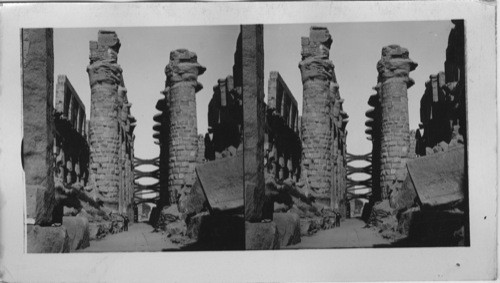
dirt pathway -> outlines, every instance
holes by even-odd
[[[129,228],[129,230],[118,234],[108,235],[103,239],[90,242],[90,247],[76,251],[79,252],[154,252],[161,251],[164,249],[174,250],[179,249],[179,245],[173,244],[160,232],[152,232],[153,228],[149,225],[144,223],[134,223]]]
[[[302,236],[301,242],[298,244],[286,247],[286,249],[305,249],[309,248],[313,249],[318,248],[337,248],[372,247],[375,245],[388,245],[390,241],[381,237],[379,233],[371,228],[362,228],[366,225],[361,219],[348,219],[342,221],[340,226],[333,229],[319,231],[315,234],[311,236]]]

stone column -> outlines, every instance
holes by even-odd
[[[196,100],[195,93],[202,89],[202,85],[197,80],[198,76],[203,74],[206,69],[197,62],[197,55],[193,52],[183,49],[178,49],[170,53],[170,61],[164,70],[167,77],[166,87],[169,88],[167,96],[169,111],[169,131],[170,135],[169,142],[169,184],[170,204],[177,203],[177,195],[184,183],[185,178],[195,174],[196,158],[198,147],[196,108]]]
[[[56,205],[56,197],[53,172],[54,163],[53,152],[54,139],[53,101],[54,66],[53,43],[53,29],[22,29],[22,65],[23,109],[23,161],[26,181],[27,211],[27,218],[34,218],[36,225],[50,225],[53,221],[53,211]]]
[[[406,162],[409,154],[410,144],[409,127],[408,104],[407,89],[415,83],[409,76],[409,72],[414,70],[418,64],[409,59],[409,54],[408,50],[397,45],[391,45],[383,48],[381,60],[377,63],[378,77],[378,87],[380,91],[381,122],[381,166],[380,187],[382,191],[382,199],[388,199],[390,191],[392,186],[401,184],[404,180],[406,176]]]
[[[99,31],[98,36],[98,41],[90,41],[90,64],[87,68],[91,90],[91,107],[89,131],[90,149],[90,179],[93,192],[93,197],[102,201],[108,207],[116,211],[118,210],[119,202],[120,166],[119,162],[120,142],[119,117],[120,113],[118,112],[120,108],[118,96],[118,88],[123,84],[121,67],[117,63],[117,56],[121,44],[115,32],[111,31]]]
[[[303,177],[317,197],[322,198],[327,206],[330,199],[331,179],[330,151],[331,153],[331,130],[330,107],[331,100],[330,87],[330,83],[334,78],[333,71],[334,67],[333,63],[329,60],[329,50],[332,40],[328,30],[322,27],[311,27],[310,32],[310,37],[302,37],[302,60],[299,64],[302,78],[303,88],[303,107],[301,125],[301,135],[303,149],[302,168]]]
[[[264,61],[263,38],[263,25],[242,25],[241,29],[242,87],[243,109],[243,119],[244,169],[245,175],[244,179],[245,201],[245,220],[249,222],[259,222],[265,218],[272,219],[272,215],[263,215],[265,203],[264,160],[264,127],[265,123],[264,96]]]

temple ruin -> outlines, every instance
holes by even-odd
[[[90,184],[88,190],[93,195],[94,199],[102,201],[107,208],[129,215],[133,219],[133,209],[132,205],[134,188],[133,183],[133,133],[135,118],[130,115],[130,104],[127,99],[127,91],[125,87],[121,68],[117,61],[118,54],[121,44],[115,32],[111,31],[99,31],[98,40],[90,42],[90,64],[87,68],[91,90],[91,113],[89,129],[90,151]]]
[[[340,97],[339,88],[335,74],[333,62],[329,58],[329,52],[332,42],[331,36],[326,28],[320,27],[311,27],[309,37],[302,37],[302,60],[299,64],[303,86],[303,108],[301,122],[301,135],[303,151],[302,166],[302,178],[317,199],[332,209],[339,210],[345,218],[346,160],[346,142],[348,115],[342,110],[342,104],[344,100]]]
[[[425,91],[420,101],[420,129],[409,131],[407,108],[406,89],[415,83],[407,76],[417,65],[409,59],[407,50],[395,45],[385,47],[382,52],[382,57],[377,66],[379,73],[379,82],[375,88],[377,94],[370,96],[368,104],[374,108],[367,111],[367,131],[373,143],[373,179],[380,178],[380,187],[374,182],[372,198],[363,216],[369,222],[375,219],[383,224],[385,236],[398,241],[400,246],[443,246],[468,245],[468,222],[466,152],[466,141],[464,38],[463,21],[453,20],[454,26],[450,33],[446,52],[445,71],[430,75],[429,80],[425,84]]]
[[[27,183],[28,252],[68,252],[88,247],[89,241],[119,231],[128,217],[133,218],[132,206],[134,185],[133,167],[132,163],[135,119],[130,113],[130,107],[121,76],[121,69],[116,63],[116,54],[119,48],[119,41],[113,32],[100,31],[98,42],[91,42],[91,64],[88,69],[92,89],[90,121],[86,120],[85,106],[66,75],[58,75],[54,96],[53,55],[53,29],[23,29],[23,82],[24,122],[23,160]]]
[[[135,157],[134,150],[136,120],[131,114],[131,105],[118,59],[121,43],[115,31],[101,30],[89,46],[90,118],[86,117],[86,106],[66,75],[54,76],[53,29],[22,29],[24,138],[23,143],[23,164],[26,176],[28,252],[69,252],[87,248],[91,241],[128,230],[128,221],[139,222],[148,218],[152,233],[160,232],[181,250],[260,250],[293,247],[321,230],[336,229],[344,219],[361,216],[367,228],[371,226],[394,246],[425,246],[468,245],[467,141],[465,103],[464,21],[455,20],[449,36],[444,70],[430,75],[420,102],[420,128],[412,131],[409,124],[408,89],[415,83],[409,74],[418,66],[410,58],[408,49],[394,44],[383,47],[377,66],[377,83],[369,99],[365,132],[372,143],[372,152],[355,155],[347,152],[347,125],[350,118],[344,110],[334,65],[330,58],[332,37],[327,27],[311,26],[308,37],[301,37],[301,59],[298,65],[302,83],[302,111],[285,73],[276,69],[264,75],[264,25],[241,25],[235,44],[232,73],[221,75],[212,90],[207,113],[208,132],[199,136],[196,97],[203,87],[197,79],[208,70],[199,63],[197,53],[184,48],[171,51],[164,70],[166,78],[156,108],[153,140],[159,147],[159,155],[150,159]],[[148,186],[138,181],[144,176],[155,180]],[[363,172],[369,177],[355,180],[352,175]],[[138,168],[144,165],[154,166],[149,172]],[[355,161],[367,162],[361,166],[351,165]],[[266,94],[263,86],[266,78],[268,85]],[[437,179],[447,184],[439,187]]]

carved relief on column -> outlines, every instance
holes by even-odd
[[[387,199],[390,194],[391,187],[395,185],[398,186],[404,181],[406,173],[405,167],[409,152],[410,146],[407,89],[415,83],[409,76],[409,73],[419,65],[410,59],[408,50],[397,45],[390,45],[382,48],[382,59],[377,63],[378,79],[378,87],[380,90],[381,118],[382,122],[381,127],[381,181],[382,198]]]
[[[331,198],[329,191],[331,190],[331,134],[330,111],[331,103],[330,82],[335,80],[333,63],[328,59],[329,55],[329,51],[332,41],[330,34],[326,28],[318,27],[311,27],[310,36],[302,38],[302,60],[299,64],[303,85],[303,107],[301,128],[303,152],[302,165],[302,175],[312,190],[315,195],[326,200]],[[330,164],[330,171],[327,170]]]
[[[123,86],[122,71],[121,67],[117,63],[117,57],[121,44],[115,32],[111,31],[99,31],[98,36],[98,41],[90,41],[90,64],[87,68],[91,90],[91,104],[90,133],[89,133],[91,149],[90,160],[91,188],[94,198],[102,200],[107,207],[116,210],[119,208],[120,173],[120,111],[121,107],[119,102],[118,87]]]
[[[167,96],[169,111],[169,124],[170,128],[169,149],[169,183],[170,203],[177,203],[177,194],[183,185],[186,178],[195,174],[196,158],[198,147],[197,122],[196,115],[196,100],[195,93],[202,89],[203,86],[197,80],[198,76],[203,74],[206,69],[197,62],[197,54],[186,49],[178,49],[170,53],[170,61],[164,70],[167,77],[166,86],[169,90]]]

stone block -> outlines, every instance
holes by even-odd
[[[211,215],[207,212],[203,212],[192,217],[187,220],[187,228],[186,235],[193,240],[196,241],[196,246],[201,250],[245,250],[245,227],[243,215],[227,215],[221,214]]]
[[[429,156],[422,157],[409,161],[407,165],[408,171],[420,201],[425,206],[434,206],[447,205],[463,201],[464,195],[464,191],[466,184],[464,180],[465,156],[464,147],[460,146],[452,149],[446,152],[437,153]]]
[[[255,223],[245,222],[245,242],[246,250],[271,250],[280,249],[280,238],[278,228],[274,222],[260,223]]]
[[[187,227],[185,222],[179,220],[179,221],[168,223],[165,228],[167,229],[165,230],[168,234],[169,236],[178,235],[185,235],[187,230]]]
[[[80,249],[87,248],[90,244],[89,242],[90,240],[89,223],[87,219],[83,217],[63,217],[63,222],[62,224],[66,229],[69,239],[70,251],[74,251]]]
[[[274,213],[273,217],[273,221],[276,225],[279,234],[280,246],[283,247],[296,244],[301,241],[301,226],[300,219],[298,215],[294,213]]]
[[[401,186],[394,186],[390,196],[390,203],[393,208],[397,210],[405,209],[411,207],[415,202],[417,195],[412,181],[410,176],[408,175]]]
[[[196,173],[207,199],[209,208],[212,211],[236,211],[240,210],[244,207],[243,190],[243,156],[237,156],[235,157],[225,158],[200,165],[196,167]]]
[[[27,253],[66,253],[70,252],[70,241],[65,227],[62,226],[58,227],[44,227],[36,225],[27,225]]]
[[[53,99],[54,69],[53,40],[53,29],[22,29],[22,69],[23,91],[23,163],[28,190],[27,192],[28,198],[28,218],[34,218],[36,224],[45,225],[51,224],[55,198],[53,172],[53,158],[52,154],[54,137],[53,132],[53,108],[52,103]],[[33,193],[41,197],[35,197],[35,205],[33,205]]]

